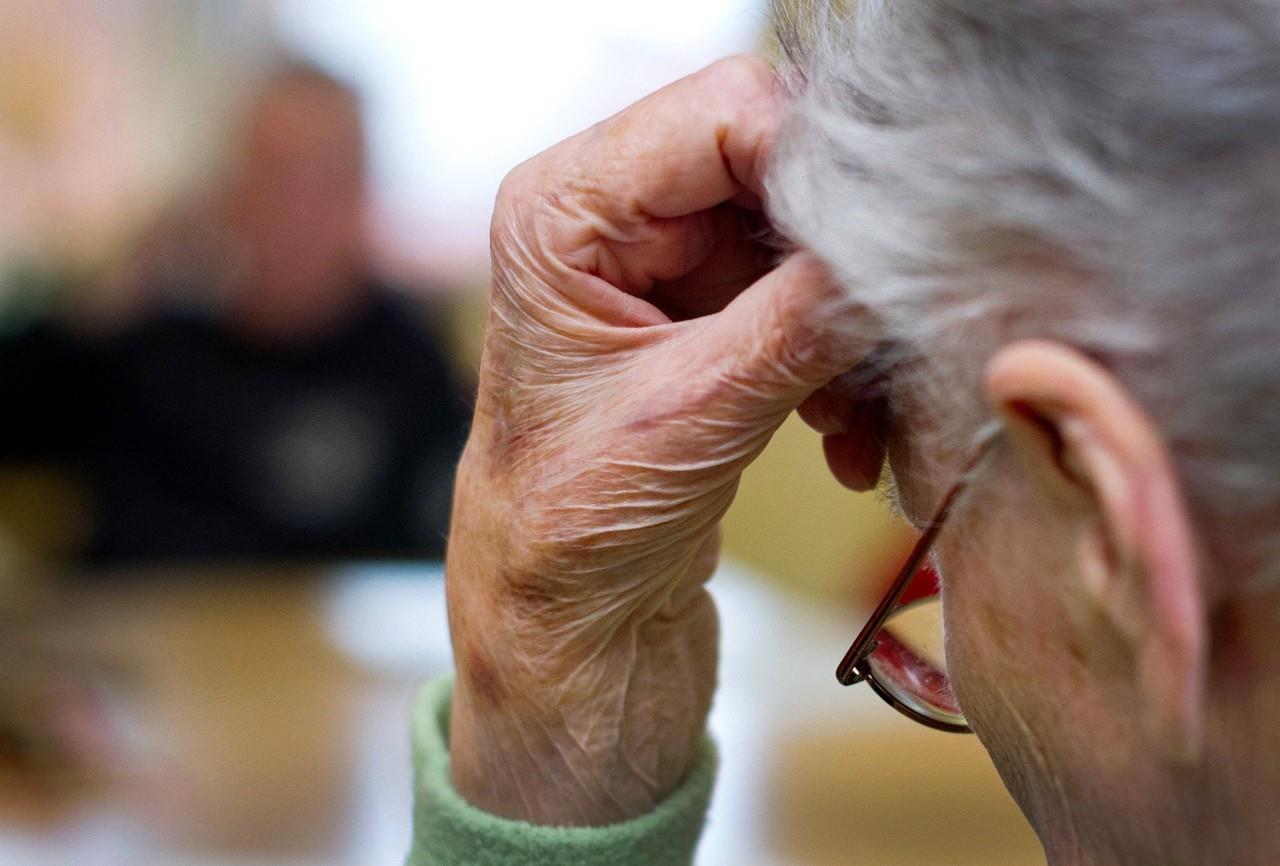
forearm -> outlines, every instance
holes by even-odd
[[[795,253],[778,265],[776,248],[761,242],[762,174],[782,113],[782,87],[767,63],[741,56],[714,64],[515,168],[500,187],[490,232],[494,274],[474,424],[458,476],[447,566],[451,630],[459,673],[451,723],[452,776],[462,797],[491,813],[546,823],[599,825],[644,813],[677,787],[695,761],[715,685],[716,627],[714,607],[703,586],[715,568],[718,523],[731,502],[742,473],[791,411],[834,376],[853,367],[865,352],[844,320],[855,313],[830,273],[814,257]]]
[[[564,683],[545,682],[535,674],[523,679],[517,669],[500,681],[461,665],[451,723],[451,750],[454,784],[461,795],[475,806],[501,816],[549,825],[594,826],[618,822],[646,813],[680,784],[696,758],[704,733],[710,695],[673,695],[666,675],[684,683],[693,677],[714,679],[714,657],[700,650],[665,649],[641,659],[651,638],[639,626],[582,664]],[[714,630],[714,612],[709,603],[704,606],[708,630]]]
[[[459,499],[448,564],[451,627],[458,673],[452,712],[450,748],[454,785],[470,803],[493,814],[544,824],[587,826],[607,824],[644,814],[681,783],[699,753],[715,679],[716,617],[713,603],[701,584],[702,561],[683,566],[699,572],[658,583],[680,588],[666,604],[632,604],[612,593],[557,596],[545,588],[557,585],[553,575],[538,575],[536,558],[513,550],[509,520],[493,519],[494,501],[477,502],[484,492],[470,463],[460,470]]]
[[[682,784],[651,811],[636,819],[603,827],[553,827],[503,819],[476,808],[459,796],[450,778],[448,724],[451,692],[449,679],[429,683],[420,694],[414,714],[413,739],[415,770],[414,839],[407,861],[410,866],[511,866],[534,863],[544,866],[649,866],[657,863],[679,866],[691,863],[712,790],[716,761],[715,751],[709,739],[702,740],[695,763]]]

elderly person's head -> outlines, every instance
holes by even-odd
[[[1093,863],[1254,862],[1280,790],[1280,604],[1280,338],[1280,13],[1259,0],[1019,0],[862,0],[845,16],[821,16],[792,47],[803,82],[776,157],[770,188],[773,214],[789,235],[830,263],[851,295],[874,315],[889,409],[889,457],[903,509],[923,522],[967,460],[983,423],[998,417],[1006,431],[940,539],[950,673],[967,716],[1053,856]]]

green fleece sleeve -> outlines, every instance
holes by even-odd
[[[448,734],[452,679],[448,676],[425,685],[414,708],[412,733],[415,776],[414,830],[407,866],[628,866],[674,866],[691,863],[709,803],[715,774],[716,754],[710,738],[706,740],[696,763],[681,786],[651,812],[629,821],[605,827],[549,827],[500,818],[471,807],[453,788],[450,780]]]

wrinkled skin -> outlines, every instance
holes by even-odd
[[[493,287],[473,430],[459,469],[447,567],[451,627],[458,668],[451,725],[453,783],[464,797],[487,812],[543,823],[599,825],[643,813],[677,785],[697,755],[715,683],[717,613],[703,585],[715,567],[719,521],[735,494],[740,476],[788,414],[804,403],[806,416],[828,435],[833,468],[854,487],[873,481],[882,456],[856,432],[847,398],[818,389],[862,359],[868,345],[853,337],[857,317],[824,269],[807,253],[784,256],[761,241],[761,174],[781,115],[782,93],[770,68],[754,58],[732,58],[677,83],[512,171],[500,191],[492,224]]]
[[[938,444],[935,425],[980,397],[1002,419],[1003,441],[935,548],[944,579],[948,662],[961,706],[1056,864],[1269,863],[1278,844],[1273,802],[1279,787],[1280,644],[1273,640],[1280,604],[1275,591],[1230,594],[1200,567],[1196,526],[1161,430],[1115,373],[1068,345],[1030,338],[1002,345],[993,357],[965,359],[975,390],[920,391],[900,367],[876,400],[846,389],[841,373],[862,363],[876,338],[874,321],[851,306],[810,256],[783,259],[759,244],[762,169],[780,116],[780,94],[770,71],[757,61],[735,58],[676,84],[515,170],[503,187],[493,221],[494,290],[474,428],[460,470],[447,570],[451,622],[458,666],[451,729],[452,780],[460,793],[483,810],[543,824],[601,824],[644,813],[679,782],[697,753],[715,680],[715,612],[702,586],[714,567],[716,528],[743,470],[793,408],[823,435],[828,464],[839,479],[857,489],[874,482],[887,440],[899,499],[907,516],[926,521],[967,455],[955,442]],[[1075,274],[1050,270],[1018,276],[1071,290]]]

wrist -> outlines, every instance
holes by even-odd
[[[459,468],[446,568],[450,624],[457,671],[451,721],[451,767],[455,789],[476,807],[500,816],[544,824],[600,826],[644,814],[678,786],[699,755],[715,680],[717,615],[703,583],[715,565],[714,533],[671,562],[639,561],[609,545],[609,512],[596,510],[602,523],[567,531],[555,515],[576,498],[572,493],[532,496],[521,490],[523,472],[499,470],[483,423],[475,427]]]
[[[459,660],[451,722],[451,765],[455,789],[475,807],[500,816],[539,824],[589,826],[612,824],[647,813],[679,786],[697,759],[704,735],[715,665],[714,646],[700,658],[689,652],[668,650],[637,660],[636,645],[647,640],[641,629],[632,638],[620,638],[564,676],[546,677],[539,660],[522,659],[500,669],[494,661],[502,653]],[[714,633],[714,610],[707,602],[708,630]],[[548,661],[548,670],[566,663],[565,658]]]
[[[716,615],[711,599],[699,582],[665,605],[629,605],[617,594],[619,581],[600,574],[570,600],[554,590],[560,578],[530,550],[539,546],[514,541],[501,492],[486,496],[473,465],[461,467],[447,566],[450,626],[457,670],[451,722],[451,765],[455,789],[476,807],[503,817],[555,825],[603,825],[645,814],[679,784],[698,757],[716,678]]]

